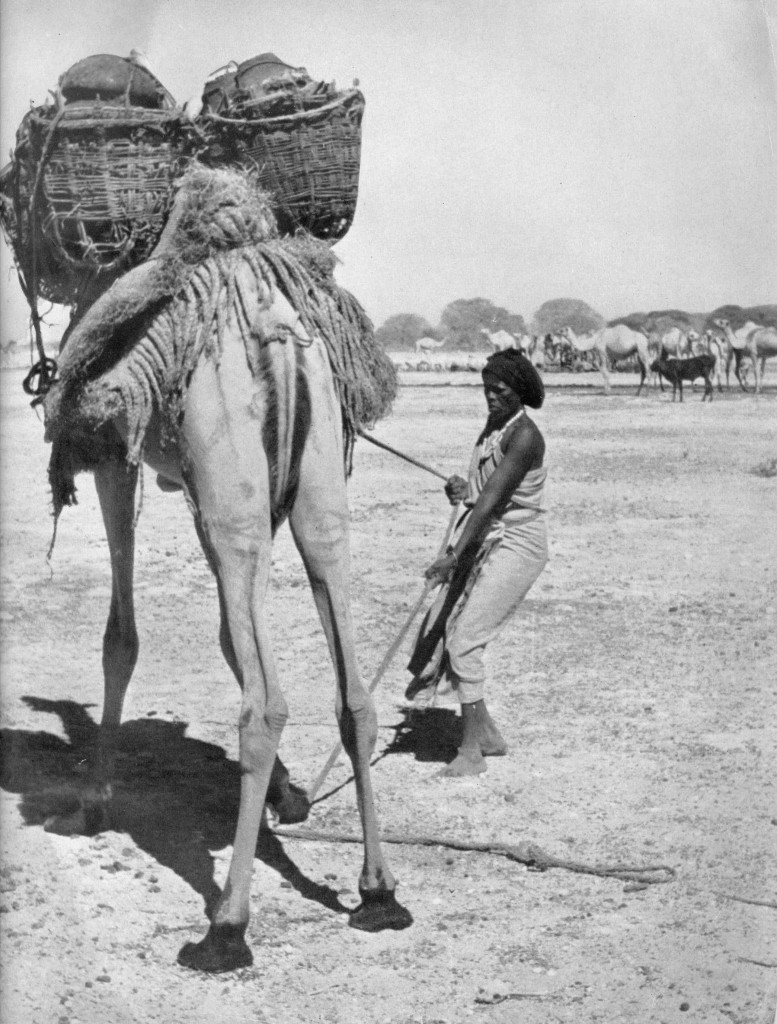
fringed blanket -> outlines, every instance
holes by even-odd
[[[116,447],[104,427],[121,414],[128,424],[128,459],[135,463],[141,460],[145,433],[156,407],[167,424],[174,424],[181,407],[189,375],[203,353],[218,353],[229,314],[243,304],[239,273],[250,267],[259,295],[269,304],[280,289],[300,317],[306,331],[324,340],[343,417],[346,471],[350,471],[354,440],[358,428],[370,426],[390,411],[397,385],[395,368],[375,338],[371,322],[357,300],[334,281],[335,257],[327,246],[309,236],[279,239],[268,202],[250,174],[237,170],[211,170],[195,167],[182,179],[173,212],[157,249],[147,262],[126,274],[88,309],[68,333],[60,355],[60,378],[45,400],[46,435],[53,445],[49,469],[55,515],[75,500],[75,473],[116,455]]]

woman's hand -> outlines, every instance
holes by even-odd
[[[427,580],[437,583],[443,583],[449,580],[456,568],[458,563],[457,557],[452,551],[439,558],[427,568],[424,575]]]
[[[465,499],[468,489],[468,484],[466,480],[457,475],[453,475],[447,479],[444,489],[451,505],[456,505]]]

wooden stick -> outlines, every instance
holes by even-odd
[[[396,449],[384,442],[378,440],[360,429],[357,431],[359,436],[379,447],[426,471],[442,480],[447,481],[448,477],[433,467],[411,456]]]
[[[414,620],[429,594],[438,585],[428,580],[424,586],[423,590],[389,649],[384,656],[368,688],[369,693],[373,693],[379,682],[389,667],[396,653],[406,636]],[[343,748],[341,740],[333,748],[321,771],[307,791],[307,799],[312,803]],[[459,505],[453,508],[437,558],[441,557],[445,551],[456,524],[459,512]]]

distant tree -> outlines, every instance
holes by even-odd
[[[470,351],[490,351],[490,347],[480,331],[484,328],[492,332],[503,330],[516,335],[526,333],[526,326],[522,315],[512,313],[484,298],[456,300],[448,304],[442,312],[437,335],[450,339],[447,346],[449,350]]]
[[[697,334],[702,335],[706,329],[707,317],[707,313],[692,313],[694,314],[689,314],[691,323],[691,327]]]
[[[777,305],[771,304],[748,307],[748,312],[751,319],[758,323],[768,326],[777,327]]]
[[[676,327],[686,332],[695,326],[692,315],[683,310],[673,309],[652,311],[642,315],[641,323],[627,324],[636,330],[640,330],[647,335],[653,334],[662,335]],[[619,321],[612,321],[613,325],[618,322],[627,323],[629,318],[623,318]],[[632,316],[639,316],[639,313]]]
[[[616,326],[619,324],[623,324],[631,329],[635,331],[644,331],[646,321],[648,314],[641,312],[635,312],[613,319],[608,322],[608,326]]]
[[[558,332],[563,326],[570,326],[578,335],[595,330],[605,325],[604,318],[583,301],[577,299],[561,298],[547,301],[536,311],[532,320],[532,333],[541,336]]]
[[[727,319],[730,323],[733,330],[735,331],[747,322],[752,321],[760,325],[777,327],[777,305],[765,305],[749,307],[741,307],[737,305],[724,305],[711,312],[706,318],[705,329],[715,330],[714,319]]]
[[[415,314],[398,314],[388,318],[383,325],[376,330],[376,338],[386,351],[402,351],[413,350],[418,339],[429,336],[439,339],[440,335],[431,326],[425,318]]]

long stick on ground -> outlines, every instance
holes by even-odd
[[[384,442],[378,440],[360,429],[358,432],[359,436],[379,447],[395,455],[443,480],[449,479],[444,474],[433,467],[411,456],[396,449]]]
[[[389,667],[393,659],[406,636],[413,622],[429,594],[437,584],[432,582],[426,582],[422,592],[412,609],[392,644],[384,656],[367,690],[372,693]],[[341,740],[333,748],[321,771],[307,791],[307,798],[312,803],[343,748]],[[446,549],[455,526],[460,511],[457,504],[453,509],[437,558],[441,557]]]

